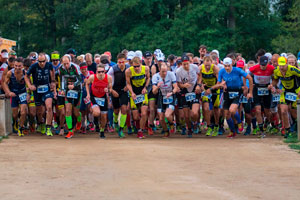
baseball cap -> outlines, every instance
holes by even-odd
[[[60,59],[60,55],[58,54],[51,54],[51,59],[54,60],[59,60]]]
[[[30,60],[37,60],[37,56],[35,55],[31,56],[30,55]]]
[[[216,53],[219,59],[219,51],[217,50],[213,50],[212,52]]]
[[[3,52],[2,54],[1,52],[1,57],[4,58],[8,58],[9,56],[8,52]]]
[[[140,58],[141,60],[143,56],[142,51],[138,50],[135,52],[135,56]]]
[[[268,60],[269,61],[267,56],[261,56],[260,59],[259,64],[264,66],[268,64]]]
[[[144,56],[145,58],[150,57],[152,57],[152,53],[150,51],[146,51],[144,54]]]
[[[232,63],[232,59],[228,57],[227,57],[223,60],[223,64],[226,65],[231,65]]]
[[[76,55],[76,53],[75,49],[71,48],[67,50],[67,54],[71,54]]]
[[[107,51],[103,53],[106,54],[104,55],[111,56],[111,52]]]
[[[135,56],[135,52],[133,51],[129,51],[127,55],[127,60],[132,60]]]
[[[287,59],[284,57],[282,56],[278,58],[278,65],[283,66],[287,64]]]
[[[239,60],[239,62],[238,60],[236,66],[240,68],[244,68],[245,64],[243,60]]]
[[[154,55],[157,56],[158,53],[162,53],[163,52],[159,49],[157,49],[154,51]]]
[[[157,61],[164,61],[165,57],[163,53],[158,53],[156,56]]]
[[[183,55],[181,58],[181,61],[184,62],[189,61],[189,57],[187,55]]]
[[[287,54],[285,53],[281,53],[280,56],[283,57],[287,58]]]

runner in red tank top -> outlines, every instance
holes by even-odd
[[[100,120],[101,118],[100,138],[105,138],[104,132],[105,126],[107,122],[108,102],[106,93],[111,93],[112,85],[112,79],[110,75],[105,74],[105,65],[103,64],[98,64],[96,74],[90,76],[87,81],[86,83],[86,87],[87,95],[86,99],[91,101],[92,111],[94,117],[99,117],[101,113],[101,115]],[[90,84],[92,84],[91,89],[91,93],[90,90]]]
[[[268,120],[268,125],[271,121],[272,113],[271,115],[270,109],[272,101],[272,97],[271,90],[274,87],[271,85],[272,75],[273,77],[274,66],[273,66],[267,63],[269,63],[268,57],[264,56],[262,56],[261,58],[260,56],[259,64],[254,66],[250,68],[249,69],[251,76],[253,76],[254,87],[253,92],[254,103],[256,114],[257,121],[260,129],[259,137],[265,137],[264,129],[263,128],[264,126],[262,114],[261,112],[263,106],[264,109],[264,113],[266,116]]]

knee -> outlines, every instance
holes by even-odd
[[[20,114],[21,116],[25,116],[27,114],[27,110],[25,109],[21,109]]]
[[[139,121],[139,115],[137,114],[133,114],[133,120],[137,121],[138,119]]]

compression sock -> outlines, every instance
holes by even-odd
[[[113,121],[115,124],[118,123],[118,114],[113,113]]]
[[[256,129],[257,125],[256,122],[256,118],[252,118],[252,123],[253,129]]]
[[[72,116],[67,116],[65,117],[66,119],[67,126],[70,132],[72,132]]]
[[[236,112],[234,116],[238,123],[239,125],[242,121],[241,120],[241,118],[238,112]]]
[[[123,128],[124,128],[126,122],[127,114],[121,114],[120,119],[120,127]]]
[[[234,123],[232,119],[233,118],[231,118],[227,120],[227,123],[231,131],[234,132],[235,130]]]
[[[82,116],[81,112],[79,112],[79,116],[77,118],[77,122],[81,122],[82,118]]]

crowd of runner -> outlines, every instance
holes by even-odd
[[[166,138],[171,136],[177,132],[188,137],[201,133],[213,137],[227,133],[230,139],[238,134],[248,135],[252,134],[262,138],[269,134],[281,134],[286,138],[294,134],[296,130],[296,101],[300,95],[300,71],[298,65],[298,58],[291,53],[271,54],[260,48],[255,56],[256,60],[245,61],[240,53],[230,53],[224,59],[220,59],[218,50],[208,51],[206,46],[202,45],[199,48],[199,56],[195,56],[191,53],[185,53],[181,56],[169,55],[167,58],[161,50],[157,49],[153,52],[130,51],[124,50],[118,54],[114,64],[110,51],[93,55],[89,53],[76,56],[75,49],[69,49],[63,56],[56,50],[50,54],[31,52],[27,58],[18,57],[14,51],[1,50],[0,67],[1,93],[10,98],[13,118],[13,131],[20,136],[30,133],[39,132],[50,137],[55,134],[70,139],[76,134],[85,134],[89,132],[98,132],[100,138],[105,138],[106,132],[115,133],[122,139],[127,135],[136,134],[138,138],[159,134]]]

